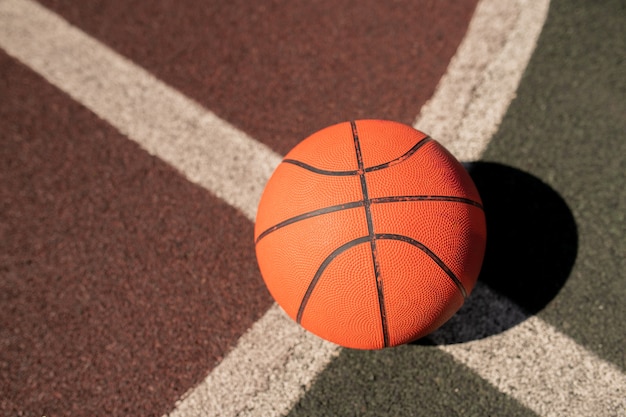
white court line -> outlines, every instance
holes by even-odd
[[[267,180],[282,158],[264,145],[254,140],[172,88],[158,80],[151,74],[66,22],[60,17],[36,3],[31,1],[0,0],[0,29],[3,48],[95,113],[147,150],[182,171],[189,180],[201,185],[244,213],[251,219],[255,217],[257,204]]]
[[[479,159],[496,131],[515,94],[521,78],[534,49],[548,12],[549,0],[522,0],[508,1],[484,0],[479,2],[465,37],[439,83],[435,94],[423,107],[414,124],[416,128],[424,131],[444,145],[460,160],[467,161]]]
[[[239,209],[253,222],[263,187],[282,157],[241,132],[130,61],[71,25],[49,10],[30,0],[0,0],[0,47],[35,71],[150,152],[177,168],[191,181],[204,187]],[[284,413],[300,398],[315,376],[322,371],[339,350],[337,346],[320,339],[293,323],[276,304],[239,340],[237,345],[208,376],[201,384],[186,395],[186,400],[179,403],[173,415],[231,416],[248,414],[274,416]]]
[[[176,167],[192,181],[202,185],[242,211],[253,221],[262,187],[281,157],[239,131],[129,61],[30,0],[0,0],[0,46],[149,151]],[[466,343],[440,347],[498,388],[534,411],[547,416],[566,408],[570,416],[611,415],[625,405],[626,377],[616,367],[602,360],[535,316],[498,335]],[[286,414],[316,376],[340,349],[305,332],[274,306],[241,338],[237,345],[198,387],[191,390],[177,405],[171,416],[275,416]],[[483,0],[477,9],[467,36],[454,59],[475,85],[469,89],[471,96],[463,105],[446,107],[446,99],[437,99],[447,87],[443,83],[418,119],[419,127],[427,131],[429,112],[462,120],[457,130],[462,129],[466,114],[474,114],[473,122],[480,126],[480,116],[494,131],[500,121],[489,112],[467,111],[489,107],[498,101],[480,91],[498,92],[493,87],[498,80],[471,73],[471,62],[476,57],[462,55],[463,51],[474,51],[474,47],[465,45],[468,39],[488,40],[476,36],[478,22],[488,23],[494,43],[485,50],[493,56],[484,59],[480,73],[498,74],[498,59],[508,72],[506,61],[513,51],[521,49],[530,54],[545,19],[548,1],[515,1]],[[499,27],[485,17],[502,7],[500,2],[517,11],[516,19],[503,22],[500,37],[492,32]],[[517,306],[479,285],[472,296],[482,296],[501,303],[514,314],[523,314]],[[479,152],[461,146],[454,151],[460,159],[473,159],[483,151],[486,141]],[[515,68],[524,70],[528,57]],[[481,97],[489,97],[490,103],[481,103]],[[453,108],[463,109],[461,114],[454,113]],[[446,339],[444,332],[433,336]],[[436,111],[438,105],[448,110]],[[531,42],[531,46],[516,43]],[[450,146],[442,133],[443,142]]]
[[[536,316],[532,316],[506,331],[490,333],[495,335],[486,338],[458,344],[441,344],[440,348],[468,367],[501,391],[516,399],[543,417],[581,416],[626,416],[626,376],[615,366],[602,360]],[[476,289],[481,294],[472,294],[488,299],[488,305],[499,304],[499,309],[514,317],[522,316],[523,312],[508,299],[493,292],[485,285]],[[435,333],[432,338],[436,342],[444,342],[447,336]]]

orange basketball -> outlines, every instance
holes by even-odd
[[[423,133],[400,123],[378,120],[360,120],[331,126],[311,135],[288,153],[269,180],[259,204],[255,228],[256,254],[261,273],[271,294],[288,315],[314,334],[345,347],[364,349],[375,349],[407,343],[428,334],[446,322],[460,307],[475,285],[484,254],[486,235],[485,220],[481,200],[473,182],[463,167],[446,149]]]

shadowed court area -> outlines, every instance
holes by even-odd
[[[578,244],[577,228],[573,215],[563,198],[553,189],[535,176],[510,166],[489,162],[476,162],[466,165],[483,199],[487,224],[487,246],[478,284],[459,312],[447,323],[430,337],[415,343],[458,343],[479,339],[504,331],[543,309],[559,292],[568,278],[576,259]]]

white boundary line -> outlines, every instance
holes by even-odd
[[[207,416],[236,417],[245,416],[271,417],[285,415],[310,386],[315,376],[319,374],[340,351],[339,347],[323,340],[305,331],[283,312],[275,303],[262,318],[256,322],[248,332],[242,336],[237,345],[205,379],[202,383],[190,391],[178,402],[174,411],[168,415],[172,417]]]
[[[72,26],[45,8],[29,0],[0,0],[0,46],[149,151],[181,170],[192,181],[198,183],[241,210],[252,220],[264,185],[280,159],[278,155],[158,80],[147,72]],[[460,159],[477,159],[498,125],[515,91],[547,14],[548,1],[515,0],[482,0],[478,6],[467,35],[433,97],[417,119],[416,125],[449,146]],[[614,366],[603,361],[535,316],[519,325],[497,335],[467,343],[439,347],[501,390],[542,415],[556,415],[564,409],[570,416],[612,415],[625,407],[626,377]],[[289,319],[274,305],[240,340],[237,345],[200,385],[189,392],[177,405],[171,416],[278,416],[286,413],[303,394],[314,378],[338,352],[339,348],[307,333]],[[509,301],[480,286],[473,295],[500,303],[514,315],[524,313]],[[445,340],[445,332],[438,332],[433,337]],[[471,136],[462,136],[471,127]],[[497,83],[506,79],[505,87]]]
[[[534,49],[548,12],[549,0],[482,0],[478,4],[465,37],[451,61],[433,96],[423,107],[414,124],[419,129],[429,133],[460,159],[466,161],[479,159],[498,127],[513,98],[525,69]]]
[[[532,316],[505,331],[489,333],[494,335],[486,338],[458,344],[440,345],[440,349],[450,354],[458,361],[471,369],[498,389],[512,397],[542,417],[626,416],[626,376],[615,366],[602,360],[553,327],[536,316]],[[497,319],[492,322],[497,324],[499,320],[513,320],[523,317],[524,313],[508,299],[493,292],[487,286],[479,286],[472,295],[486,299],[481,305],[494,306],[502,315],[492,312],[488,315]],[[434,341],[445,341],[451,334],[446,335],[434,333]],[[500,331],[507,327],[500,322]]]
[[[182,171],[189,180],[206,188],[254,220],[257,205],[266,182],[282,157],[240,131],[172,88],[156,79],[153,75],[84,33],[42,6],[30,0],[0,0],[0,33],[3,49],[17,58],[147,150]]]

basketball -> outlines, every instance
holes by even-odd
[[[431,333],[457,312],[471,292],[479,274],[485,250],[486,228],[482,202],[473,181],[460,163],[439,143],[412,127],[396,122],[380,120],[358,120],[330,126],[311,135],[292,149],[277,167],[266,186],[258,207],[254,233],[256,254],[261,274],[271,295],[288,315],[307,330],[329,341],[348,348],[377,349],[405,344]]]

